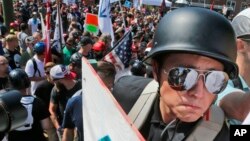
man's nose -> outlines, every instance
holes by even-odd
[[[198,79],[195,85],[192,89],[188,90],[187,94],[188,92],[188,94],[196,97],[199,98],[203,97],[207,90],[206,91],[205,82],[205,76],[201,74],[201,75],[198,76]]]

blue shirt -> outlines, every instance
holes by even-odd
[[[64,128],[68,128],[72,129],[76,128],[77,129],[78,137],[79,141],[83,141],[83,123],[82,106],[82,93],[78,94],[79,90],[73,97],[68,100],[65,111],[64,116],[62,127]],[[81,93],[81,90],[80,91]]]

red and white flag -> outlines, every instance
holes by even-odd
[[[50,3],[51,5],[50,0],[47,0],[46,9],[47,7],[46,18],[46,26],[45,37],[46,35],[45,40],[46,46],[45,59],[45,63],[53,61],[52,60],[51,50],[50,43],[50,30],[51,16]]]

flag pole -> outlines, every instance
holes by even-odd
[[[51,61],[52,59],[51,52],[50,37],[50,31],[51,27],[50,29],[51,15],[51,11],[50,6],[51,2],[52,1],[48,0],[47,1],[46,5],[47,3],[46,9],[47,13],[46,11],[46,39],[45,37],[46,45],[46,50],[44,62],[46,63]]]
[[[60,34],[59,39],[59,43],[62,50],[62,40],[61,36],[62,38],[61,24],[61,15],[60,4],[59,0],[57,1],[57,5],[58,13],[57,11],[58,17],[59,28],[58,26],[59,30],[59,36]],[[61,54],[61,49],[60,52]]]
[[[123,25],[126,32],[126,24],[125,19],[123,13],[122,12]],[[122,9],[121,1],[119,0],[119,6],[121,11],[123,12]]]

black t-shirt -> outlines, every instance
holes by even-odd
[[[17,50],[12,51],[5,48],[4,49],[4,55],[7,59],[9,62],[9,66],[10,66],[12,70],[18,68],[20,68],[20,63],[21,55],[19,51]]]
[[[73,88],[69,90],[60,91],[58,92],[55,87],[55,85],[53,88],[51,92],[51,97],[50,102],[51,102],[58,105],[59,107],[58,111],[57,109],[58,114],[58,118],[60,125],[62,122],[64,112],[68,99],[72,97],[76,92],[82,88],[82,86],[81,82],[77,81],[77,82]]]
[[[42,129],[40,121],[44,119],[49,117],[50,115],[49,111],[48,110],[44,104],[40,99],[36,98],[34,98],[32,112],[33,119],[32,128],[29,130],[20,131],[14,130],[8,133],[8,141],[47,141],[43,133],[43,129]],[[23,96],[26,97],[32,97],[34,96],[26,95],[28,96]]]
[[[0,90],[4,89],[8,87],[8,77],[0,77]]]
[[[34,94],[35,95],[42,100],[45,104],[48,110],[49,107],[50,97],[50,96],[52,89],[54,86],[55,85],[51,83],[46,80],[45,80],[41,82],[37,87]]]

